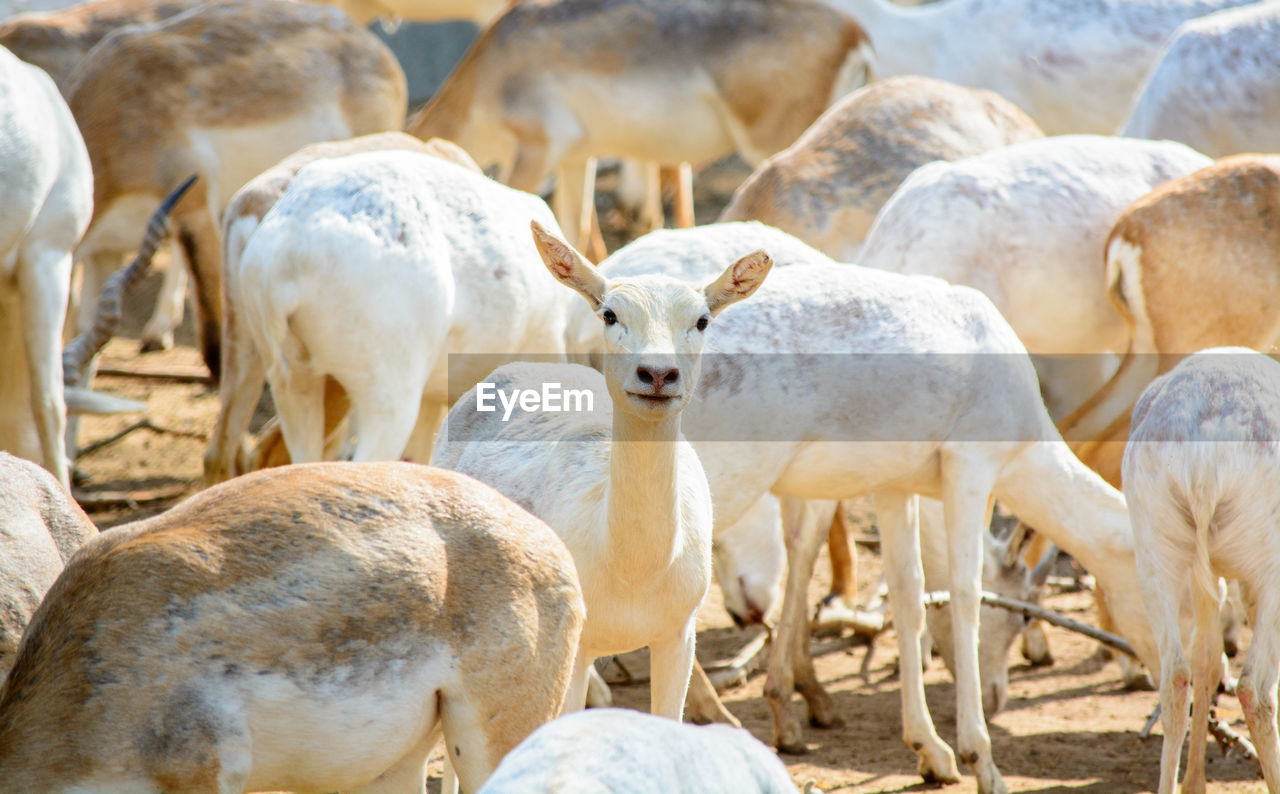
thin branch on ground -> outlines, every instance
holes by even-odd
[[[982,603],[1020,613],[1025,617],[1038,618],[1053,625],[1083,634],[1136,659],[1136,654],[1126,640],[1119,636],[1078,621],[1073,620],[1041,606],[1011,599],[984,590],[981,594]],[[950,602],[950,593],[946,591],[936,591],[925,594],[924,605],[931,607],[940,607]]]
[[[146,429],[156,433],[207,441],[206,435],[199,432],[181,430],[163,427],[155,424],[147,418],[143,418],[112,435],[93,442],[80,449],[76,456],[76,461],[115,443],[137,430]]]
[[[179,370],[140,370],[122,367],[101,367],[96,371],[96,376],[132,378],[151,380],[159,380],[178,383],[192,383],[204,385],[212,385],[212,379],[208,371],[197,367],[184,368]]]

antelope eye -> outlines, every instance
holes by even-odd
[[[616,314],[610,309],[606,308],[601,315],[603,320],[606,325],[614,325],[617,321]]]
[[[698,331],[705,331],[711,319],[709,315],[702,315],[697,322],[696,327]]]

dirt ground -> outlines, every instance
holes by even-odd
[[[1056,662],[1050,668],[1032,669],[1012,650],[1009,704],[989,722],[995,758],[1012,792],[1153,792],[1158,780],[1160,727],[1145,741],[1137,735],[1158,700],[1154,692],[1124,692],[1114,663],[1101,661],[1094,642],[1055,628],[1048,631]],[[77,465],[87,479],[76,493],[102,528],[157,513],[198,489],[204,448],[218,408],[217,394],[206,383],[163,377],[106,375],[95,382],[98,389],[147,402],[150,428],[137,429],[117,441],[81,457]],[[920,791],[939,787],[924,784],[915,773],[915,757],[901,741],[899,687],[895,671],[896,643],[891,630],[869,645],[849,639],[814,640],[819,679],[828,687],[844,724],[832,729],[808,731],[808,754],[782,756],[798,785],[812,779],[827,792]],[[104,353],[102,368],[186,376],[202,370],[187,322],[175,350],[138,356],[137,332],[159,280],[154,274],[130,300],[125,315],[134,319]],[[706,665],[732,656],[753,634],[733,628],[714,589],[701,614],[698,655]],[[728,707],[756,737],[768,742],[771,735],[771,716],[762,695],[762,671],[724,695]],[[1210,792],[1255,792],[1264,790],[1257,768],[1209,747]],[[942,738],[955,747],[954,687],[939,659],[931,665],[925,678],[928,704]],[[641,650],[620,659],[636,683],[626,683],[621,667],[611,664],[606,671],[619,705],[647,709],[647,654]],[[1050,593],[1045,604],[1078,620],[1096,623],[1091,594],[1078,592]],[[111,436],[140,420],[138,415],[85,418],[81,433],[82,446]],[[879,576],[879,557],[863,548],[858,570],[861,593],[869,594]],[[1217,714],[1246,733],[1236,699],[1223,696]],[[825,592],[827,567],[810,588],[813,603]],[[947,791],[975,791],[972,776]],[[875,531],[864,508],[861,533]],[[438,791],[438,759],[429,791]],[[804,708],[797,695],[792,708]]]

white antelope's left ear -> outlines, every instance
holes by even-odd
[[[546,266],[556,279],[580,293],[589,303],[594,312],[601,307],[604,294],[607,288],[607,281],[587,259],[570,245],[548,231],[535,220],[530,223],[535,244]]]
[[[750,296],[761,284],[773,265],[772,259],[762,250],[758,250],[743,257],[731,265],[713,282],[704,288],[704,292],[711,315],[714,316],[727,307]]]

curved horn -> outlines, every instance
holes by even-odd
[[[70,386],[79,384],[86,366],[114,335],[120,319],[124,294],[148,269],[158,246],[165,236],[168,215],[179,200],[196,180],[198,175],[193,174],[165,198],[149,221],[145,235],[134,259],[130,264],[113,274],[106,282],[99,298],[94,322],[90,330],[77,336],[63,350],[64,384]]]
[[[1055,565],[1059,554],[1059,549],[1055,543],[1049,547],[1045,554],[1030,573],[1028,578],[1032,586],[1036,588],[1043,587],[1046,582],[1048,577]]]

